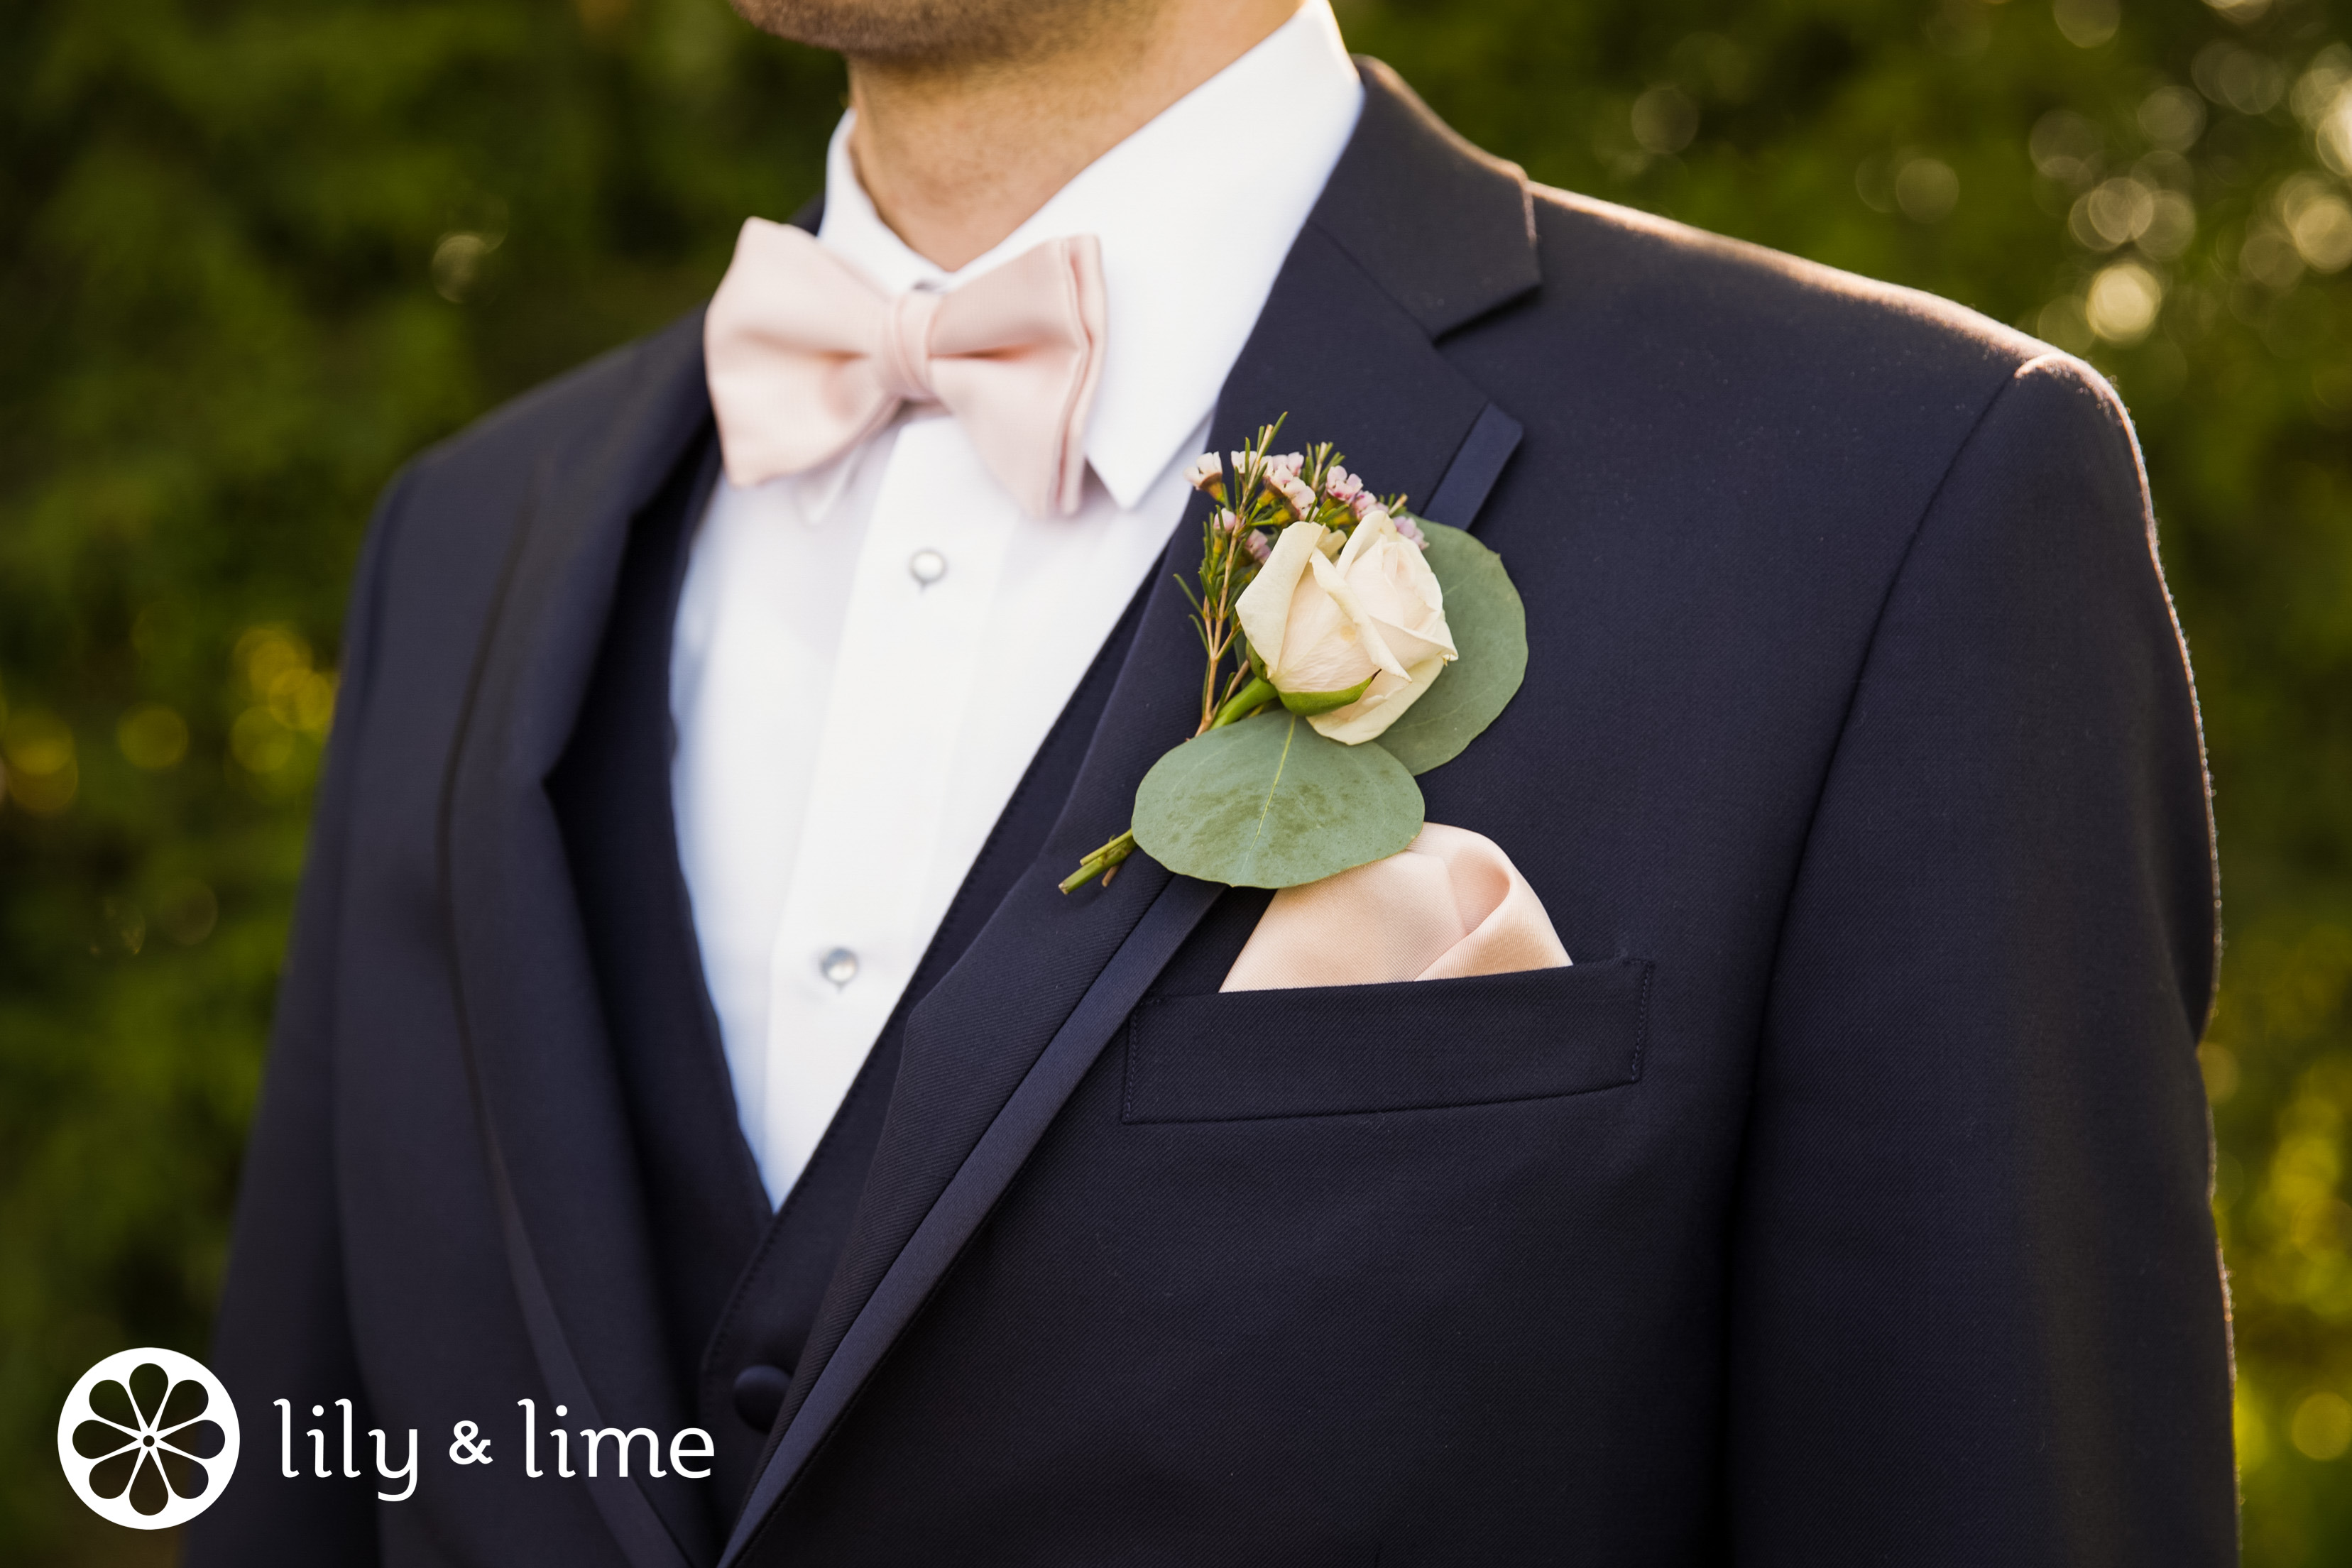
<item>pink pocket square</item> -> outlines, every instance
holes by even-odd
[[[1399,854],[1310,883],[1277,891],[1222,985],[1223,991],[1372,984],[1496,974],[1570,966],[1570,960],[1536,894],[1498,846],[1477,832],[1428,822],[1413,843]]]

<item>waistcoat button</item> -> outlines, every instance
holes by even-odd
[[[751,1428],[764,1433],[772,1430],[781,1412],[790,1385],[790,1374],[782,1368],[763,1363],[748,1366],[737,1375],[732,1386],[732,1402],[738,1416]]]

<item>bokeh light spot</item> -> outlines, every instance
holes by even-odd
[[[436,292],[450,303],[463,303],[479,283],[485,260],[499,246],[499,237],[462,231],[444,235],[436,244],[430,262],[430,273]]]
[[[213,890],[200,882],[184,881],[169,885],[157,901],[156,914],[157,925],[164,936],[178,946],[192,946],[206,939],[216,925],[220,907]]]
[[[230,736],[230,752],[239,765],[252,774],[264,775],[276,772],[292,758],[296,736],[274,716],[267,706],[255,706],[242,712],[233,725]]]
[[[118,746],[125,758],[140,768],[152,771],[171,768],[184,758],[189,743],[189,733],[184,719],[171,708],[153,703],[136,706],[124,716],[117,729]]]
[[[0,779],[6,799],[36,815],[55,815],[69,806],[79,788],[79,767],[74,735],[63,720],[39,708],[24,708],[12,714],[0,732],[0,764],[5,764],[5,779]]]
[[[2222,39],[2206,47],[2192,61],[2191,75],[2200,91],[2210,99],[2248,116],[2262,116],[2276,106],[2286,92],[2287,83],[2285,69],[2264,55]]]
[[[1635,141],[1650,153],[1663,155],[1682,152],[1696,137],[1699,124],[1699,111],[1696,103],[1681,89],[1669,84],[1651,88],[1635,99],[1630,113],[1631,128]]]
[[[2283,183],[2274,206],[2299,258],[2315,272],[2326,274],[2340,271],[2352,261],[2352,207],[2332,183],[2319,175],[2299,174]]]
[[[2305,265],[2289,233],[2273,221],[2260,220],[2251,225],[2239,251],[2239,266],[2245,277],[2281,292],[2293,287],[2303,276]]]
[[[2206,0],[2206,4],[2214,11],[2230,21],[2243,26],[2249,26],[2258,21],[2271,10],[2272,0]]]
[[[2299,1404],[2291,1423],[2290,1435],[2294,1447],[2308,1458],[2324,1461],[2337,1459],[2352,1448],[2352,1403],[2334,1392],[2321,1391],[2311,1394]]]
[[[2110,251],[2138,237],[2155,222],[2157,192],[2146,183],[2130,176],[2107,179],[2078,199],[2069,214],[2069,228],[2078,241],[2093,250]]]
[[[2195,90],[2169,83],[2150,92],[2142,101],[2135,116],[2143,131],[2156,146],[2180,153],[2191,149],[2202,133],[2207,120],[2205,104]]]
[[[1958,176],[1949,165],[1937,159],[1918,156],[1904,163],[1895,173],[1894,183],[1895,201],[1907,217],[1925,225],[1939,222],[1953,211],[1961,192]]]
[[[232,654],[232,663],[243,675],[251,695],[265,699],[279,678],[289,671],[307,671],[312,666],[312,652],[307,640],[282,624],[252,627],[239,636]]]
[[[2079,48],[2094,48],[2111,41],[2117,30],[2121,17],[2119,0],[2054,0],[2053,18],[2062,36]]]
[[[2163,300],[2163,283],[2152,271],[2136,262],[2125,261],[2103,269],[2094,279],[2085,298],[2085,315],[2092,331],[2103,340],[2121,345],[2135,344],[2146,337],[2154,325]]]

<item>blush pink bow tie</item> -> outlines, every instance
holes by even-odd
[[[857,268],[797,229],[752,217],[742,227],[734,258],[706,314],[706,371],[729,478],[740,486],[817,467],[879,429],[903,403],[938,403],[959,420],[975,451],[1013,497],[1034,517],[1073,513],[1079,505],[1085,465],[1083,438],[1104,351],[1105,309],[1098,242],[1089,235],[1049,241],[945,294],[915,290],[890,297]]]

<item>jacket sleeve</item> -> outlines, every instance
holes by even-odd
[[[330,1465],[340,1458],[339,1413],[329,1404],[325,1423],[313,1422],[308,1407],[362,1391],[347,1311],[338,1209],[332,1082],[338,931],[354,780],[371,693],[381,578],[406,476],[386,488],[363,550],[347,613],[335,725],[328,747],[262,1090],[246,1152],[227,1271],[209,1364],[232,1394],[241,1428],[242,1449],[236,1473],[223,1498],[188,1526],[184,1562],[192,1568],[293,1568],[330,1563],[363,1568],[378,1560],[372,1489],[361,1482],[311,1479],[307,1427],[324,1424],[330,1434]],[[294,1398],[294,1463],[303,1480],[282,1479],[278,1397]],[[354,1412],[364,1432],[367,1411]]]
[[[2112,392],[2077,362],[2053,355],[2025,363],[1979,421],[1922,518],[1885,602],[1818,804],[1777,951],[1733,1223],[1727,1405],[1728,1518],[1735,1562],[1776,1564],[2232,1564],[2237,1559],[2228,1328],[2209,1193],[2210,1127],[2194,1053],[2214,985],[2216,892],[2199,718],[2162,575],[2136,443]]]

